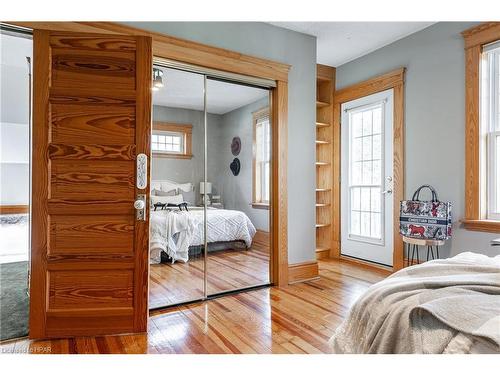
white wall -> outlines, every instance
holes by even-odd
[[[339,89],[403,66],[407,68],[405,84],[405,163],[406,198],[410,197],[417,187],[426,183],[436,187],[440,200],[453,202],[453,237],[439,253],[443,256],[452,256],[465,251],[474,251],[492,255],[500,253],[500,248],[490,247],[490,241],[500,234],[473,232],[463,229],[459,221],[464,216],[465,166],[465,106],[465,77],[464,46],[461,32],[475,24],[456,22],[441,22],[337,68],[337,88]]]

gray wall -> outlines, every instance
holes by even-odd
[[[223,200],[226,208],[230,209],[234,209],[245,212],[257,229],[265,231],[269,231],[269,210],[261,209],[255,209],[251,207],[252,197],[253,172],[252,168],[253,154],[252,145],[253,147],[253,117],[251,113],[269,106],[269,101],[268,96],[262,99],[227,113],[222,116],[222,131],[219,138],[220,144],[219,165],[218,174],[216,180],[218,185],[222,190]],[[234,157],[230,150],[230,144],[234,136],[240,136],[242,146],[240,154],[236,157],[240,158],[241,165],[240,175],[234,176],[230,170],[229,165]]]
[[[315,89],[316,55],[316,38],[277,27],[264,23],[246,22],[131,22],[128,25],[158,32],[231,50],[292,65],[289,77],[289,86],[288,157],[288,252],[289,264],[315,259],[315,170],[313,166],[315,161]],[[291,152],[291,150],[301,150],[301,152]]]
[[[499,249],[490,247],[489,242],[499,235],[467,231],[460,226],[459,221],[464,215],[464,147],[465,131],[464,46],[460,32],[474,25],[473,23],[439,23],[337,68],[337,88],[341,88],[402,66],[407,68],[405,87],[406,163],[405,173],[406,185],[406,198],[410,196],[419,185],[428,183],[436,187],[440,200],[451,201],[453,205],[454,229],[453,236],[441,253],[442,256],[451,256],[464,251],[473,251],[488,254],[499,254]]]
[[[179,159],[159,157],[153,156],[152,169],[152,179],[157,180],[168,179],[179,183],[192,182],[195,186],[195,193],[196,203],[200,203],[199,188],[199,182],[203,181],[204,173],[203,153],[204,147],[204,133],[203,126],[204,122],[203,111],[201,111],[153,105],[153,120],[156,121],[188,124],[192,124],[192,149],[193,157],[190,159]],[[221,116],[213,114],[208,114],[208,125],[211,131],[207,133],[207,144],[217,144],[220,137],[219,132],[221,128]],[[208,147],[207,168],[210,171],[216,171],[218,164],[218,155],[216,147]]]

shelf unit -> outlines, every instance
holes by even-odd
[[[319,259],[330,257],[332,251],[333,231],[332,233],[333,213],[332,209],[333,195],[333,128],[333,96],[335,85],[335,68],[323,65],[317,65],[316,92],[316,161],[315,163],[316,173],[316,257]]]

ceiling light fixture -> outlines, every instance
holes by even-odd
[[[153,88],[152,86],[153,91],[156,91],[160,88],[164,87],[163,78],[163,71],[157,68],[153,68]]]

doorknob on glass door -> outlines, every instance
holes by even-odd
[[[384,191],[383,190],[382,194],[392,194],[393,190],[392,192],[392,189],[389,189]]]

